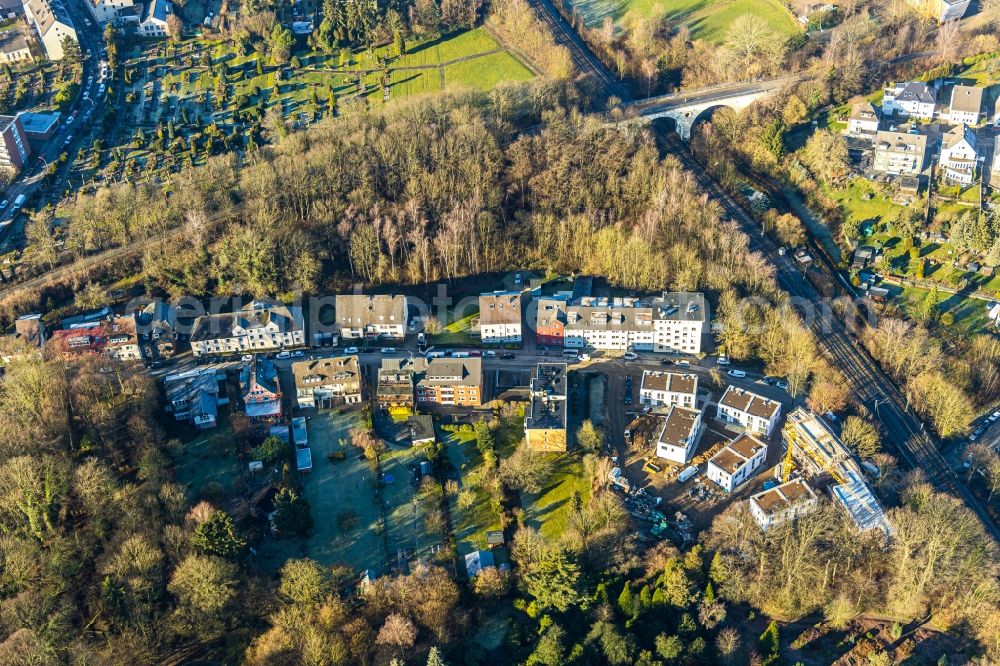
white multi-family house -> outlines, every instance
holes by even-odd
[[[695,408],[697,403],[698,376],[690,373],[685,374],[647,370],[643,372],[640,388],[640,404],[656,407],[675,405],[690,408]]]
[[[894,115],[930,120],[934,117],[936,101],[936,90],[925,82],[901,82],[884,89],[882,108],[883,115],[887,116]]]
[[[876,139],[873,166],[874,171],[891,175],[918,175],[927,167],[928,144],[927,135],[918,133],[911,128],[906,131],[878,131]]]
[[[405,339],[407,311],[407,297],[400,295],[337,295],[335,301],[335,314],[336,322],[341,339],[359,339],[367,336],[400,340]]]
[[[25,37],[16,30],[7,30],[0,33],[0,63],[14,65],[33,62],[34,59]]]
[[[610,298],[584,297],[567,306],[565,311],[566,321],[563,332],[563,345],[568,348],[590,348],[604,350],[626,350],[698,354],[701,350],[701,341],[708,319],[703,293],[665,293],[661,296],[644,302],[633,298]]]
[[[172,10],[170,3],[166,0],[148,0],[140,17],[139,25],[139,29],[142,35],[148,37],[161,37],[169,35],[169,31],[167,19]]]
[[[969,86],[957,85],[953,87],[949,109],[949,120],[953,123],[974,126],[978,124],[981,113],[983,93],[984,88]]]
[[[194,356],[265,351],[305,345],[305,330],[303,316],[300,308],[256,301],[233,313],[205,315],[196,319],[190,341]]]
[[[486,344],[520,343],[522,339],[522,323],[521,294],[517,292],[507,292],[498,291],[481,294],[479,298],[479,329],[481,341]]]
[[[728,493],[737,488],[754,475],[757,470],[764,464],[767,454],[767,445],[752,435],[746,433],[742,433],[729,442],[707,462],[706,477],[721,487],[724,492]]]
[[[803,479],[794,479],[767,490],[754,494],[749,501],[750,510],[752,515],[764,531],[771,527],[793,519],[810,511],[817,506],[818,499],[811,487]]]
[[[317,408],[360,403],[362,399],[361,376],[358,357],[353,355],[295,362],[291,365],[296,391],[297,404],[301,408]]]
[[[740,425],[748,431],[770,437],[777,423],[780,414],[781,406],[780,402],[763,397],[747,390],[730,385],[718,403],[718,418],[729,423]]]
[[[685,464],[692,458],[702,431],[702,411],[695,409],[691,409],[675,405],[671,407],[668,413],[662,418],[656,442],[656,456],[678,464]]]
[[[64,56],[63,41],[68,38],[78,43],[77,33],[72,19],[60,0],[27,0],[24,5],[26,16],[29,22],[34,28],[47,55],[50,60],[61,60]]]
[[[943,136],[940,157],[940,164],[946,179],[963,184],[970,184],[975,180],[978,157],[978,144],[976,135],[971,128],[963,124],[952,129]]]
[[[135,4],[134,0],[85,0],[84,3],[95,21],[103,25],[118,20],[122,10],[133,8]]]
[[[852,136],[865,137],[873,137],[880,130],[880,117],[878,109],[870,102],[860,102],[852,105],[848,126],[848,134]]]

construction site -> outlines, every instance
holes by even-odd
[[[869,486],[861,469],[850,450],[818,415],[799,406],[788,415],[782,434],[785,450],[781,479],[783,484],[794,478],[800,478],[816,489],[827,488],[833,500],[843,507],[859,531],[882,530],[888,538],[890,527],[883,508]]]

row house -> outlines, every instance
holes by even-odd
[[[686,464],[693,456],[702,432],[702,411],[695,409],[691,409],[675,405],[671,407],[666,416],[659,419],[661,423],[656,441],[656,456],[678,464]]]
[[[194,356],[254,352],[261,352],[305,345],[305,331],[304,320],[300,308],[255,301],[236,312],[201,316],[196,319],[190,341]]]
[[[564,342],[568,300],[564,298],[541,298],[536,301],[535,307],[536,327],[536,338],[538,343],[545,345],[562,346]]]
[[[16,65],[23,64],[32,63],[34,59],[27,41],[24,36],[16,30],[7,30],[0,33],[0,64]]]
[[[665,293],[660,297],[645,301],[627,298],[612,299],[585,297],[566,307],[563,345],[567,348],[590,348],[602,350],[628,350],[696,354],[701,352],[701,340],[707,324],[707,313],[703,293]]]
[[[299,408],[318,408],[360,403],[362,399],[362,384],[359,361],[356,355],[295,362],[291,367],[296,390],[296,397]]]
[[[400,295],[337,295],[335,301],[335,318],[341,339],[356,339],[370,337],[400,340],[405,339],[407,315],[407,297]]]
[[[775,526],[792,520],[813,510],[818,505],[818,497],[809,485],[803,479],[794,479],[767,490],[752,495],[749,501],[750,512],[763,531]]]
[[[554,452],[563,452],[567,450],[567,371],[568,367],[566,363],[538,363],[530,383],[530,410],[524,421],[525,440],[528,447],[535,451]]]
[[[707,478],[717,484],[725,493],[730,493],[752,477],[765,464],[767,453],[767,445],[755,437],[747,433],[742,433],[729,442],[708,461],[706,473]]]
[[[433,358],[427,360],[423,375],[416,380],[416,400],[418,405],[475,406],[481,405],[482,393],[482,371],[480,358]]]
[[[956,127],[944,134],[942,141],[940,157],[940,164],[946,179],[965,185],[971,184],[975,180],[978,157],[978,144],[976,135],[971,128],[964,124]]]
[[[963,124],[974,126],[978,124],[981,116],[982,102],[984,89],[979,87],[960,85],[954,85],[949,106],[949,122],[956,124]]]
[[[426,358],[415,357],[394,359],[390,358],[382,359],[378,373],[376,391],[376,400],[380,406],[387,409],[394,408],[413,408],[415,403],[415,388],[417,376],[423,374],[426,368]]]
[[[134,361],[141,360],[142,356],[135,329],[135,320],[131,317],[117,317],[99,322],[83,324],[65,329],[53,331],[49,346],[55,353],[70,356],[93,353],[104,354],[112,359],[120,361]]]
[[[143,358],[136,329],[135,317],[127,316],[111,319],[104,325],[107,330],[104,348],[105,353],[111,358],[121,361],[137,361]]]
[[[487,344],[519,344],[522,339],[522,319],[521,292],[502,292],[498,291],[479,295],[479,330],[482,343]]]
[[[208,429],[216,426],[218,421],[218,405],[228,404],[228,397],[224,390],[220,390],[220,382],[225,382],[225,374],[213,368],[199,368],[193,370],[165,377],[163,381],[165,397],[165,410],[173,415],[176,421],[185,421],[199,429]]]
[[[689,408],[696,408],[697,399],[698,376],[690,373],[685,374],[647,370],[643,372],[640,388],[640,404],[656,407],[677,405]]]
[[[718,418],[725,422],[738,425],[749,431],[766,437],[770,437],[779,419],[781,408],[780,402],[763,397],[747,390],[730,385],[718,403]]]
[[[123,14],[128,12],[122,11],[133,8],[136,3],[132,0],[85,0],[84,2],[89,12],[95,21],[102,25],[118,21]]]
[[[244,365],[240,373],[240,390],[247,416],[256,421],[275,420],[281,418],[283,412],[282,405],[282,394],[277,369],[272,360],[256,355],[249,362]]]

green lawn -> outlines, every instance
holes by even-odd
[[[473,320],[479,316],[478,308],[474,311],[459,319],[450,320],[442,329],[440,333],[435,335],[429,335],[429,342],[433,345],[471,345],[479,343],[479,337],[471,334]],[[454,316],[450,310],[448,314],[449,319]]]
[[[564,532],[572,507],[573,494],[577,492],[585,503],[590,493],[590,480],[584,469],[582,455],[579,451],[562,454],[543,454],[555,457],[555,465],[551,479],[539,493],[521,493],[521,500],[527,524],[539,530],[542,535],[555,541]]]
[[[232,430],[226,425],[203,432],[192,440],[182,444],[181,453],[176,462],[176,479],[188,488],[188,497],[192,503],[205,499],[217,505],[222,505],[227,497],[236,494],[235,484],[241,477],[241,466],[236,454]],[[225,418],[220,413],[220,421],[225,423]]]
[[[952,294],[938,291],[938,310],[940,314],[950,312],[954,318],[954,324],[948,329],[967,335],[982,333],[989,328],[989,320],[986,310],[986,301],[974,298],[965,298],[956,294]],[[913,287],[905,287],[898,291],[898,303],[905,312],[912,317],[916,318],[930,290]]]
[[[879,222],[893,217],[903,208],[881,195],[868,180],[857,178],[848,185],[834,188],[825,187],[826,194],[838,202],[844,211],[846,220],[861,222],[871,221]],[[871,195],[872,199],[865,199],[867,195]]]
[[[620,25],[629,13],[644,17],[664,16],[670,22],[686,24],[690,29],[693,37],[719,43],[723,41],[729,28],[736,19],[745,14],[754,14],[764,19],[776,33],[786,37],[792,36],[802,31],[791,14],[779,0],[569,0],[568,4],[576,9],[589,27],[600,27],[608,16]]]
[[[486,548],[485,531],[501,529],[499,517],[493,508],[488,492],[470,483],[471,476],[481,469],[483,460],[476,446],[474,432],[446,432],[440,431],[439,438],[444,445],[444,454],[454,469],[454,473],[460,480],[460,487],[474,491],[474,500],[472,504],[463,508],[458,506],[457,497],[453,495],[449,497],[453,534],[456,541],[458,553],[460,557],[476,550]]]
[[[534,76],[522,63],[508,53],[496,53],[471,60],[444,66],[445,86],[464,85],[483,90],[489,90],[506,81],[528,81]]]

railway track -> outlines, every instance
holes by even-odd
[[[580,72],[589,77],[604,91],[605,97],[616,96],[623,102],[632,102],[632,96],[621,82],[617,80],[614,76],[589,48],[578,33],[565,19],[550,0],[528,0],[529,4],[534,7],[540,17],[549,27],[558,44],[567,48],[574,64]]]
[[[909,406],[906,398],[893,381],[885,374],[851,331],[830,311],[817,310],[822,316],[812,317],[809,323],[824,353],[846,377],[853,391],[882,423],[899,455],[909,467],[923,469],[929,482],[937,489],[960,498],[977,516],[993,539],[1000,544],[1000,532],[981,503],[964,484],[959,481]],[[821,295],[792,264],[787,256],[779,254],[779,249],[740,204],[709,175],[678,137],[671,135],[665,140],[671,151],[692,174],[707,194],[721,204],[728,215],[739,224],[750,239],[750,249],[761,253],[770,260],[776,271],[776,279],[780,287],[792,295],[814,304],[822,303]]]

